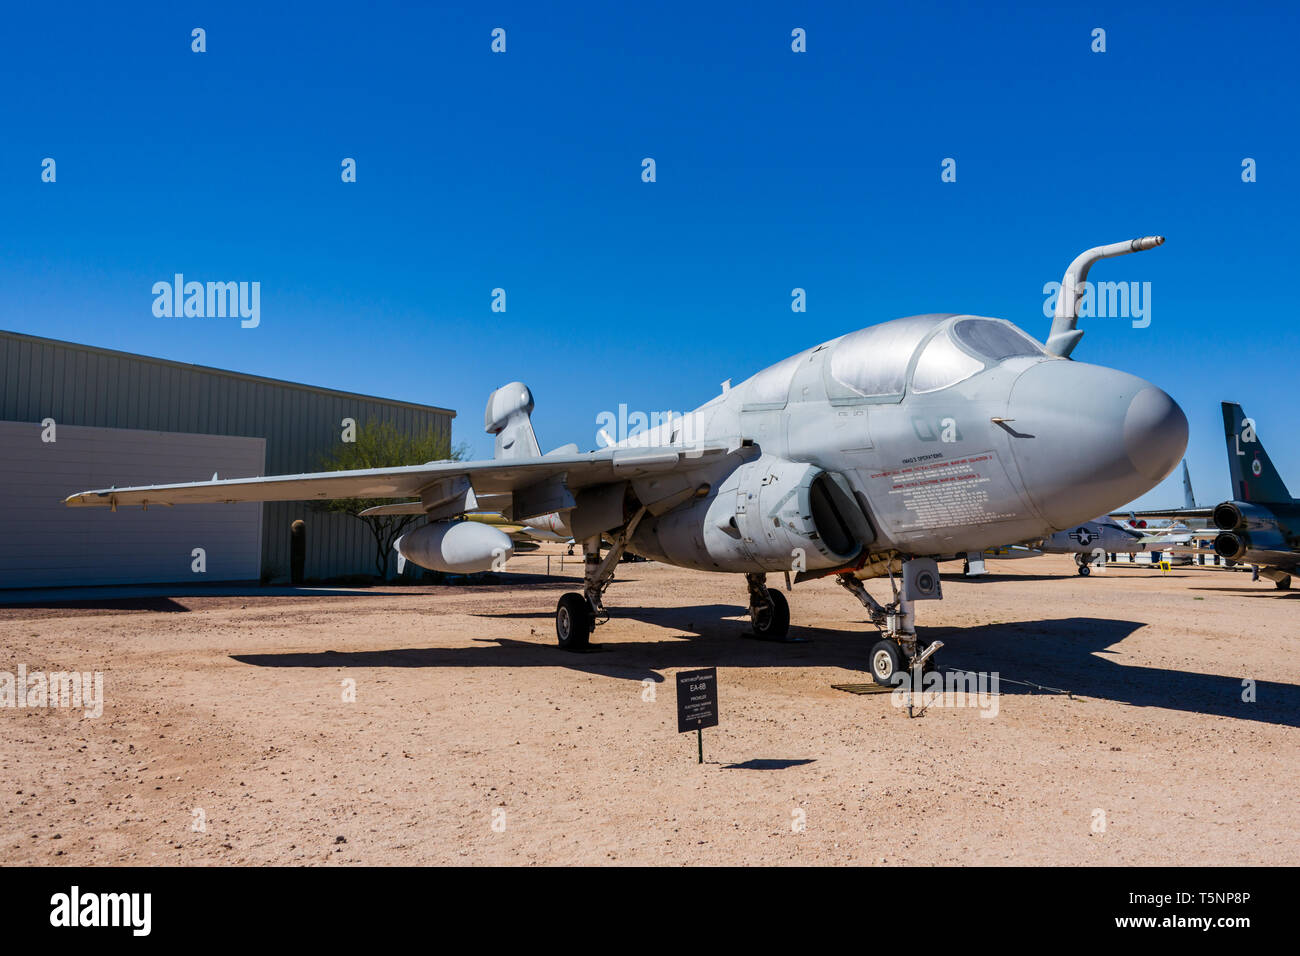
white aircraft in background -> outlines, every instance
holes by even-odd
[[[989,549],[981,553],[964,555],[963,573],[970,578],[986,573],[985,560],[989,558],[998,559],[1013,559],[1037,557],[1047,553],[1074,555],[1080,575],[1088,576],[1091,566],[1103,559],[1105,554],[1128,553],[1160,549],[1152,546],[1154,540],[1137,531],[1106,518],[1097,518],[1054,533],[1044,538],[1024,543]]]
[[[1169,545],[1162,545],[1159,538],[1146,535],[1135,529],[1107,518],[1098,518],[1058,532],[1045,539],[1040,547],[1046,553],[1073,554],[1079,575],[1088,577],[1091,567],[1103,563],[1107,554],[1126,553],[1130,554],[1162,550]]]
[[[1144,522],[1133,519],[1119,522],[1112,517],[1100,517],[1057,532],[1041,540],[986,550],[980,554],[965,554],[963,570],[966,576],[972,577],[986,574],[985,559],[1010,559],[1036,557],[1045,554],[1073,554],[1080,576],[1089,576],[1091,568],[1103,565],[1106,555],[1172,551],[1188,547],[1211,532],[1189,528],[1180,522],[1164,527],[1148,529]]]
[[[1025,546],[1025,554],[1014,553],[998,557],[1032,556],[1033,552],[1074,554],[1079,575],[1088,576],[1092,567],[1104,565],[1105,555],[1162,552],[1193,545],[1199,533],[1180,521],[1157,528],[1149,528],[1131,512],[1126,520],[1115,514],[1097,518],[1057,532],[1044,539],[1041,544]],[[1183,481],[1186,509],[1196,509],[1189,473],[1183,461]]]

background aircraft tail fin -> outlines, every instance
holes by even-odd
[[[1196,508],[1194,495],[1189,472],[1185,458],[1182,464],[1183,475],[1184,507],[1188,510]]]
[[[499,459],[532,458],[540,456],[540,448],[533,429],[530,416],[535,404],[529,388],[519,382],[512,382],[492,392],[488,399],[485,412],[485,431],[496,436],[494,458]]]
[[[1254,421],[1245,416],[1239,404],[1223,402],[1222,407],[1233,497],[1237,500],[1266,503],[1291,502],[1292,498],[1284,482],[1273,465],[1259,438]]]

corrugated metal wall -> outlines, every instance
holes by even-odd
[[[0,331],[0,421],[37,422],[48,417],[62,424],[266,438],[266,474],[284,474],[319,470],[321,458],[340,447],[342,419],[353,418],[359,424],[384,421],[411,435],[432,429],[449,441],[453,411],[260,378]],[[286,578],[289,572],[289,525],[299,517],[307,523],[308,552],[305,573],[310,578],[374,572],[375,544],[366,525],[348,516],[323,514],[310,510],[305,502],[263,504],[262,574]],[[193,476],[196,481],[212,477],[207,474]],[[222,478],[247,476],[221,473]]]

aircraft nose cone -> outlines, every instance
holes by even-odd
[[[1060,529],[1109,513],[1150,490],[1172,471],[1185,450],[1189,428],[1183,412],[1169,395],[1142,379],[1116,370],[1069,361],[1046,361],[1030,367],[1016,379],[1008,399],[1008,418],[1015,419],[1007,438],[1029,499],[1053,528]]]
[[[1156,387],[1150,385],[1134,396],[1128,408],[1123,425],[1123,441],[1125,450],[1135,469],[1144,477],[1158,483],[1171,472],[1183,455],[1188,441],[1188,423],[1184,413],[1168,394]]]

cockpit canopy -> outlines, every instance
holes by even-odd
[[[950,387],[1004,360],[1015,356],[1045,357],[1044,347],[1005,320],[957,314],[929,314],[902,318],[871,326],[788,358],[755,374],[748,382],[745,403],[746,408],[779,408],[786,404],[795,375],[802,366],[829,350],[822,367],[827,397],[833,404],[880,403],[898,402],[903,396],[910,378],[912,393],[927,393]]]
[[[949,319],[951,315],[932,314],[901,318],[865,328],[846,335],[837,342],[827,364],[827,385],[832,397],[880,399],[902,395],[911,358],[920,343],[941,324]]]
[[[1003,360],[1017,356],[1043,357],[1045,353],[1040,345],[1006,321],[975,316],[935,314],[909,317],[888,322],[848,334],[837,342],[827,364],[826,384],[831,400],[898,401],[903,395],[910,371],[912,392],[931,392],[954,385]]]

